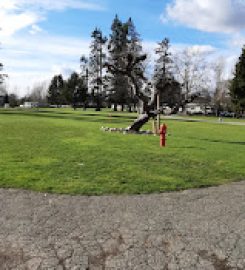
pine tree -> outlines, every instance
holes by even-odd
[[[235,67],[234,77],[231,83],[230,88],[230,92],[233,104],[235,105],[236,110],[238,114],[243,113],[245,109],[245,45],[242,49],[242,52],[237,63]]]
[[[67,104],[72,104],[73,108],[76,109],[76,108],[81,106],[82,105],[84,109],[86,109],[87,89],[86,79],[82,76],[80,76],[77,72],[73,72],[69,78],[67,80],[65,89],[67,90],[63,93],[65,93],[65,97],[68,102]]]
[[[9,95],[6,93],[4,97],[4,103],[7,104],[9,103]]]
[[[170,106],[172,107],[176,104],[180,102],[181,95],[181,91],[180,86],[176,80],[174,78],[172,70],[173,62],[169,48],[170,48],[169,39],[165,38],[159,43],[158,44],[158,48],[156,49],[156,53],[158,57],[155,63],[154,76],[154,82],[156,89],[158,92],[159,98],[161,103],[166,103]]]
[[[4,80],[7,76],[7,74],[2,73],[3,68],[3,64],[1,63],[0,63],[0,86],[4,81]]]
[[[64,81],[62,76],[61,74],[59,75],[55,75],[52,79],[48,89],[48,102],[53,105],[58,105],[58,106],[62,104],[63,100],[62,94],[64,86]]]
[[[0,84],[4,82],[3,81],[4,78],[2,73],[0,73]],[[3,68],[3,64],[1,62],[0,64],[0,72],[1,72]]]
[[[127,26],[119,20],[117,14],[113,21],[111,28],[111,33],[108,46],[109,55],[108,62],[113,65],[120,69],[124,69],[126,67],[127,47]],[[127,103],[129,86],[128,79],[125,75],[119,74],[111,74],[107,74],[109,82],[109,102],[114,104],[114,110],[117,110],[117,106],[119,103],[122,107]]]
[[[73,72],[67,80],[63,89],[62,94],[63,99],[65,102],[65,104],[73,104],[73,100],[74,92],[77,87],[79,87],[80,81],[79,74],[77,72]]]
[[[139,57],[143,52],[143,50],[139,33],[137,31],[133,21],[132,18],[129,18],[126,24],[127,26],[127,37],[128,53],[129,53],[135,58]],[[134,92],[132,85],[130,85],[128,96],[128,105],[131,112],[131,105],[132,103],[135,109],[137,103],[139,101]],[[141,61],[135,65],[134,70],[139,73],[144,74],[145,68],[144,62]],[[142,80],[138,80],[137,83],[138,83],[140,88],[142,88],[143,84]]]
[[[4,81],[4,80],[7,76],[7,74],[3,74],[2,72],[3,68],[3,65],[0,61],[0,86]],[[0,30],[1,32],[1,27]]]
[[[104,46],[107,40],[103,35],[101,30],[97,28],[92,32],[91,38],[92,37],[93,39],[90,47],[91,49],[89,60],[89,63],[91,79],[90,83],[96,104],[96,110],[99,111],[101,107],[102,100],[103,94],[103,65],[105,57],[104,48]]]
[[[141,42],[138,34],[131,18],[125,23],[122,23],[119,19],[117,15],[112,24],[111,28],[112,32],[110,36],[109,44],[108,48],[109,52],[109,56],[108,63],[118,69],[124,70],[127,66],[129,61],[128,56],[135,57],[135,58],[141,54],[142,50]],[[110,101],[115,104],[115,110],[119,103],[122,107],[126,104],[131,108],[131,104],[136,102],[133,86],[129,79],[126,75],[118,73],[113,74],[109,74],[110,88]],[[140,72],[144,69],[141,61],[133,68]]]
[[[89,92],[88,94],[89,86],[89,62],[87,57],[83,56],[80,59],[80,65],[81,71],[80,73],[81,83],[77,93],[74,93],[73,100],[74,98],[74,105],[76,101],[84,103],[83,104],[83,109],[86,110],[87,105],[89,102]],[[90,95],[91,97],[91,94]],[[94,98],[94,95],[93,96]]]

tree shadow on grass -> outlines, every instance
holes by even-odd
[[[65,116],[63,112],[56,114],[58,113],[53,114],[49,112],[21,112],[5,112],[1,114],[20,116],[27,116],[34,117],[47,118],[56,119],[67,120],[65,119],[81,121],[86,120],[86,122],[90,122],[105,123],[107,124],[112,123],[116,124],[125,122],[129,122],[136,118],[125,116],[110,116],[95,114],[74,115],[72,113],[69,117],[65,112]]]
[[[169,146],[169,148],[174,149],[192,149],[203,150],[207,150],[205,148],[193,146],[179,146],[177,147],[173,146]]]
[[[192,139],[197,140],[204,141],[212,143],[220,143],[231,144],[240,145],[244,145],[245,147],[245,141],[232,141],[224,140],[212,139],[202,138],[192,137],[188,137],[188,139],[194,140]]]
[[[202,122],[202,121],[195,119],[186,119],[182,118],[184,119],[172,118],[174,119],[166,119],[168,120],[180,122],[188,122],[195,123]]]
[[[96,113],[87,113],[87,111],[74,111],[80,114],[75,114],[78,118],[79,116],[98,117],[104,117],[119,118],[136,119],[136,116],[122,115],[123,114],[117,115],[111,113],[113,112],[103,112],[103,110],[100,114],[100,112]],[[30,112],[28,113],[35,113],[48,114],[52,113],[53,114],[70,115],[74,115],[74,113],[72,112],[53,111],[40,110],[36,111]]]
[[[233,141],[219,140],[201,139],[204,141],[206,141],[216,143],[222,143],[231,144],[244,145],[245,147],[245,141]]]

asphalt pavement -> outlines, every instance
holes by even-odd
[[[159,194],[126,196],[79,196],[57,195],[10,189],[0,189],[0,270],[10,270],[86,270],[123,269],[148,270],[157,269],[167,270],[182,269],[195,270],[199,269],[218,270],[245,269],[245,181],[216,187]]]

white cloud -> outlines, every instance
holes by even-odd
[[[104,10],[104,7],[98,4],[91,1],[85,0],[61,0],[63,1],[57,0],[4,0],[4,3],[0,3],[0,7],[1,9],[10,10],[19,10],[28,8],[29,9],[33,9],[54,10],[75,9],[97,10]]]
[[[31,26],[31,30],[28,32],[33,35],[34,35],[43,31],[43,29],[42,28],[35,24],[34,24]]]
[[[5,41],[1,51],[0,49],[1,60],[4,64],[4,70],[9,76],[7,83],[9,91],[17,91],[19,95],[23,95],[27,93],[29,87],[30,87],[36,83],[45,80],[50,80],[53,75],[61,73],[66,77],[68,75],[74,70],[79,71],[79,59],[82,54],[88,55],[90,41],[80,38],[71,38],[59,36],[50,36],[42,32],[42,35],[38,34],[34,36],[28,36],[28,40],[25,36],[17,37],[8,37]]]
[[[67,9],[76,9],[95,10],[100,11],[104,9],[101,5],[97,4],[98,0],[6,0],[0,0],[0,39],[1,43],[0,58],[4,65],[4,71],[10,76],[7,80],[7,84],[10,91],[14,89],[21,95],[25,94],[29,86],[31,86],[36,82],[44,80],[49,80],[54,74],[59,73],[67,75],[73,70],[79,70],[79,59],[82,54],[88,54],[90,41],[80,38],[73,38],[58,36],[51,36],[43,29],[38,25],[41,21],[46,19],[47,13],[51,11],[61,11]],[[21,36],[19,33],[20,30],[27,30],[21,32]]]
[[[244,29],[245,21],[245,1],[239,0],[174,0],[173,2],[167,5],[165,12],[162,16],[162,22],[173,21],[187,26],[193,28],[204,31],[211,32],[233,33]]]
[[[45,19],[46,12],[51,11],[59,11],[67,9],[76,9],[95,10],[99,11],[104,10],[104,7],[95,3],[89,1],[81,0],[24,0],[3,0],[5,1],[0,3],[0,26],[1,30],[0,32],[0,36],[10,36],[19,30],[24,29],[28,27],[33,27],[30,31],[31,34],[34,34],[40,30],[40,28],[37,23]]]
[[[7,10],[14,9],[15,7],[15,5],[16,1],[14,0],[5,0],[3,3],[3,0],[1,4],[0,2],[0,9],[3,10]]]
[[[235,33],[232,37],[231,42],[230,40],[231,46],[233,46],[237,48],[242,48],[245,44],[245,36],[240,33]]]
[[[172,44],[174,45],[170,48],[173,54],[175,54],[181,51],[186,50],[191,54],[193,55],[194,54],[206,56],[212,55],[216,53],[217,50],[218,49],[210,45],[202,45],[188,44],[184,44],[178,43],[180,44]]]
[[[27,5],[31,5],[47,10],[63,10],[68,8],[72,9],[76,9],[95,10],[105,10],[103,9],[105,8],[98,4],[87,1],[81,0],[61,0],[63,1],[57,0],[20,0],[20,2],[22,2]]]
[[[19,13],[10,13],[6,12],[3,10],[0,11],[1,30],[0,34],[2,37],[5,36],[10,36],[14,34],[14,33],[35,23],[41,19],[42,18],[38,15],[32,12],[24,12],[17,14]]]

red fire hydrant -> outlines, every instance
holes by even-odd
[[[160,147],[164,147],[166,146],[166,142],[167,126],[164,124],[160,126]]]

